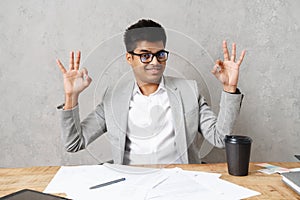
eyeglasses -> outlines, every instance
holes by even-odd
[[[152,62],[154,55],[158,61],[161,62],[165,62],[168,58],[168,56],[169,52],[165,50],[161,50],[156,53],[146,53],[138,54],[133,52],[133,51],[127,53],[129,53],[133,55],[139,56],[140,57],[140,61],[143,63],[147,64],[151,62]]]

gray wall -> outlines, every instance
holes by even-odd
[[[300,103],[299,99],[300,77],[299,60],[300,38],[300,17],[299,13],[300,1],[296,0],[285,1],[279,0],[269,1],[265,0],[219,1],[176,1],[172,0],[156,1],[135,0],[131,1],[104,1],[88,0],[84,1],[0,0],[0,7],[0,134],[0,167],[16,167],[42,165],[91,164],[110,159],[109,145],[103,137],[95,142],[87,151],[71,154],[64,151],[61,139],[56,106],[64,101],[62,80],[62,76],[55,62],[55,58],[61,58],[67,66],[69,50],[81,50],[84,62],[94,80],[89,89],[82,94],[80,101],[82,118],[93,109],[101,95],[101,86],[107,82],[117,80],[119,75],[130,70],[124,61],[124,50],[121,32],[129,25],[141,18],[151,18],[161,23],[167,30],[169,37],[167,49],[172,52],[167,73],[199,80],[201,90],[217,113],[222,87],[210,72],[214,60],[222,57],[221,41],[225,38],[229,43],[236,41],[239,53],[245,47],[247,54],[241,69],[239,86],[245,95],[242,109],[234,133],[252,136],[254,140],[251,161],[296,161],[293,155],[300,152]],[[208,162],[224,162],[224,150],[215,150],[202,153]]]

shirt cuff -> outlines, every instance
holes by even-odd
[[[223,91],[230,94],[241,94],[240,89],[239,91],[239,87],[238,89],[237,87],[235,92],[229,92]]]
[[[64,110],[64,107],[65,103],[58,105],[57,108],[59,110]]]
[[[68,111],[64,109],[65,103],[61,104],[56,107],[58,110],[66,111]],[[77,105],[72,108],[73,109],[67,109],[69,110],[73,110],[77,108],[78,107],[78,103]]]

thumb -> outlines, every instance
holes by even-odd
[[[85,67],[81,69],[81,73],[85,76],[88,75],[88,71]]]
[[[82,68],[81,73],[82,71],[83,77],[83,82],[85,87],[89,86],[92,81],[91,77],[88,76],[88,70],[86,68]]]
[[[219,76],[220,72],[222,69],[220,66],[221,65],[215,64],[212,70],[211,69],[211,73],[215,75],[215,76]]]
[[[84,84],[86,87],[89,86],[92,81],[92,80],[87,74],[84,79]]]

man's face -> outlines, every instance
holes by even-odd
[[[153,58],[151,62],[147,63],[143,63],[141,60],[139,55],[135,55],[128,53],[126,53],[126,58],[127,62],[131,65],[137,82],[141,87],[141,84],[159,84],[161,78],[165,69],[166,63],[166,61],[162,62],[158,61],[156,56],[153,56]],[[162,41],[155,42],[141,41],[137,42],[137,46],[133,52],[135,54],[145,54],[143,55],[150,53],[154,54],[163,50],[164,50],[164,46]]]

